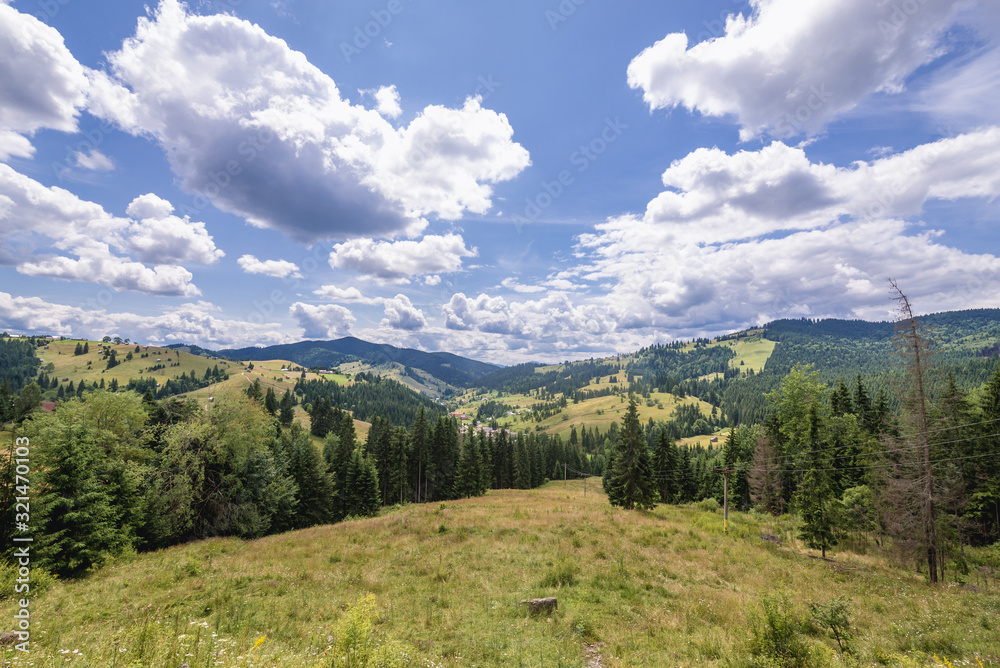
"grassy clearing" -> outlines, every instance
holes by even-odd
[[[568,437],[573,426],[585,425],[590,428],[598,427],[603,431],[607,431],[612,423],[619,422],[628,405],[619,395],[610,395],[585,400],[575,404],[571,402],[559,413],[536,423],[529,414],[501,419],[500,423],[516,431],[543,431],[550,434],[558,434],[564,439]],[[651,418],[655,421],[670,419],[680,405],[697,404],[702,414],[709,415],[711,411],[711,405],[692,397],[680,399],[670,393],[651,392],[648,400],[642,399],[637,405],[640,421],[645,422]],[[515,405],[530,405],[530,402],[514,404],[505,397],[500,400]],[[474,415],[474,408],[466,409],[470,415]]]
[[[115,377],[122,386],[133,378],[154,377],[161,383],[184,374],[189,375],[193,370],[200,379],[206,370],[218,365],[219,369],[233,375],[240,367],[239,363],[213,358],[203,357],[160,347],[139,345],[139,352],[135,352],[136,344],[105,344],[95,341],[89,341],[89,353],[77,356],[73,353],[78,340],[50,341],[47,349],[39,348],[37,352],[43,367],[51,362],[53,369],[48,375],[59,379],[68,378],[76,384],[81,380],[85,380],[90,384],[101,379],[107,384]],[[110,370],[106,369],[107,362],[101,358],[101,345],[107,345],[114,349],[119,364]],[[165,368],[149,371],[147,370],[161,363]],[[133,354],[133,359],[126,362],[126,355]],[[169,366],[179,362],[180,366]],[[149,354],[143,359],[141,354]]]
[[[731,368],[740,368],[743,373],[747,373],[751,368],[756,373],[761,372],[774,349],[776,343],[758,336],[742,337],[734,341],[727,341],[722,344],[727,345],[733,349],[737,356],[728,362]]]
[[[839,552],[826,562],[800,547],[792,520],[731,513],[729,535],[723,535],[721,513],[703,507],[659,507],[647,513],[612,510],[592,479],[584,496],[583,482],[551,483],[537,490],[492,492],[481,498],[387,510],[378,518],[347,522],[250,541],[215,539],[175,547],[104,569],[81,582],[57,584],[32,602],[32,652],[27,657],[7,647],[0,656],[18,666],[180,666],[332,666],[350,637],[360,635],[400,661],[368,665],[481,666],[581,666],[596,651],[604,666],[748,666],[748,623],[766,594],[784,594],[784,613],[808,620],[807,604],[846,595],[855,636],[853,655],[837,655],[835,642],[814,625],[801,625],[799,633],[817,665],[935,665],[934,653],[959,665],[1000,665],[1000,604],[996,589],[970,590],[950,583],[931,589],[917,573],[897,569],[880,554]],[[556,595],[560,608],[550,617],[528,617],[520,599]],[[0,604],[0,615],[12,620],[13,602]]]

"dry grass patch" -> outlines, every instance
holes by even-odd
[[[808,604],[846,595],[856,636],[854,655],[839,655],[833,638],[804,622],[796,631],[823,665],[877,665],[878,657],[905,657],[919,665],[933,665],[933,654],[987,664],[1000,653],[997,592],[972,592],[957,586],[928,587],[918,574],[898,569],[872,549],[866,555],[836,554],[833,562],[814,559],[796,542],[794,521],[731,512],[729,536],[723,534],[721,512],[662,505],[647,513],[612,509],[592,480],[585,497],[581,480],[525,491],[492,492],[481,498],[387,509],[379,516],[249,541],[213,539],[160,551],[103,570],[82,581],[58,584],[32,603],[32,666],[56,666],[70,661],[82,666],[178,666],[185,658],[193,666],[334,666],[350,629],[364,629],[364,651],[390,665],[404,655],[411,665],[472,666],[581,666],[600,642],[600,666],[751,666],[748,622],[767,594],[784,594],[789,615],[808,618]],[[560,607],[551,617],[528,617],[520,599],[557,596]],[[1,657],[26,665],[25,658],[8,649]],[[13,602],[7,600],[0,613],[11,619]],[[777,536],[781,545],[760,538],[762,534]]]

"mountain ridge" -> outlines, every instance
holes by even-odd
[[[449,352],[427,352],[419,350],[369,342],[355,337],[344,337],[332,340],[310,340],[270,346],[220,350],[215,354],[235,360],[250,360],[285,359],[305,367],[334,367],[347,362],[364,361],[377,365],[392,362],[424,371],[444,382],[460,387],[467,387],[480,377],[501,367],[497,365],[459,356]]]

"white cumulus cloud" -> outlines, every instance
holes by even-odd
[[[466,211],[481,212],[490,208],[491,183],[514,177],[529,164],[528,153],[512,140],[513,131],[504,115],[482,108],[477,100],[469,100],[460,111],[428,106],[409,126],[396,130],[388,120],[399,110],[394,87],[380,90],[378,111],[345,100],[334,81],[286,43],[253,24],[229,15],[193,16],[178,0],[162,0],[150,18],[140,18],[135,36],[107,56],[110,72],[93,72],[88,110],[137,135],[151,136],[161,145],[184,189],[206,198],[220,209],[242,216],[254,225],[277,229],[300,241],[368,236],[389,237],[423,228],[426,214],[455,219]]]
[[[79,111],[85,104],[88,85],[85,68],[72,56],[59,32],[30,15],[20,12],[4,2],[0,6],[0,91],[4,91],[0,98],[0,161],[12,156],[29,157],[35,152],[26,136],[42,128],[50,128],[67,132],[76,131]]]
[[[380,324],[394,329],[411,330],[417,330],[426,327],[428,323],[423,313],[413,305],[408,297],[398,293],[395,297],[382,300],[384,307],[385,317]]]
[[[291,343],[294,339],[277,323],[257,324],[219,317],[217,306],[201,301],[168,307],[159,315],[140,314],[96,308],[83,308],[50,302],[37,297],[21,297],[0,291],[0,322],[4,322],[10,332],[43,332],[70,337],[118,335],[153,344],[165,344],[177,342],[194,343],[211,348],[240,347],[259,344]]]
[[[60,187],[48,187],[0,163],[0,245],[6,263],[15,265],[18,271],[27,275],[97,283],[118,289],[173,296],[193,296],[201,293],[191,282],[194,275],[182,265],[188,263],[212,264],[223,255],[202,223],[171,215],[173,206],[152,193],[138,197],[127,208],[128,218],[113,216],[96,203],[86,201]]]
[[[256,274],[260,274],[277,278],[283,278],[288,277],[301,278],[299,271],[299,267],[293,262],[282,260],[260,260],[252,254],[244,254],[237,261],[238,265],[247,273]]]
[[[890,0],[751,0],[752,14],[730,14],[717,36],[692,45],[685,33],[671,33],[636,56],[628,67],[628,84],[641,91],[650,109],[669,109],[680,105],[708,116],[737,118],[743,141],[766,132],[778,138],[820,132],[830,120],[854,108],[862,99],[877,92],[896,93],[902,90],[909,74],[943,54],[940,35],[952,25],[960,3],[953,0],[924,0],[909,2]]]
[[[289,309],[290,315],[296,319],[303,331],[303,337],[311,339],[332,339],[344,337],[350,334],[350,328],[356,319],[349,309],[342,306],[333,304],[321,305],[311,305],[300,302],[294,302]]]
[[[364,276],[387,282],[406,282],[415,276],[455,272],[461,268],[463,258],[477,256],[478,250],[466,248],[463,238],[457,234],[428,235],[419,240],[377,241],[370,239],[354,239],[334,246],[329,259],[332,268],[353,270]]]
[[[621,327],[688,329],[698,324],[717,333],[782,317],[816,316],[876,318],[888,317],[885,277],[894,276],[927,311],[990,306],[1000,297],[1000,258],[987,252],[972,253],[948,246],[942,232],[921,226],[919,216],[928,202],[969,198],[992,199],[1000,194],[1000,128],[988,128],[846,167],[811,162],[803,151],[777,142],[758,151],[728,155],[716,149],[699,149],[673,164],[664,174],[664,183],[672,188],[650,202],[644,216],[622,215],[597,226],[596,233],[580,235],[577,249],[584,261],[565,276],[609,286],[594,302],[605,305]]]

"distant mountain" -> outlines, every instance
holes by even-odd
[[[468,387],[484,375],[497,370],[498,366],[443,352],[428,353],[423,351],[367,342],[353,337],[327,341],[309,341],[271,346],[221,350],[216,354],[236,360],[251,360],[284,359],[305,367],[334,367],[347,362],[361,361],[375,365],[392,362],[414,369],[425,371],[441,381],[460,387]]]

